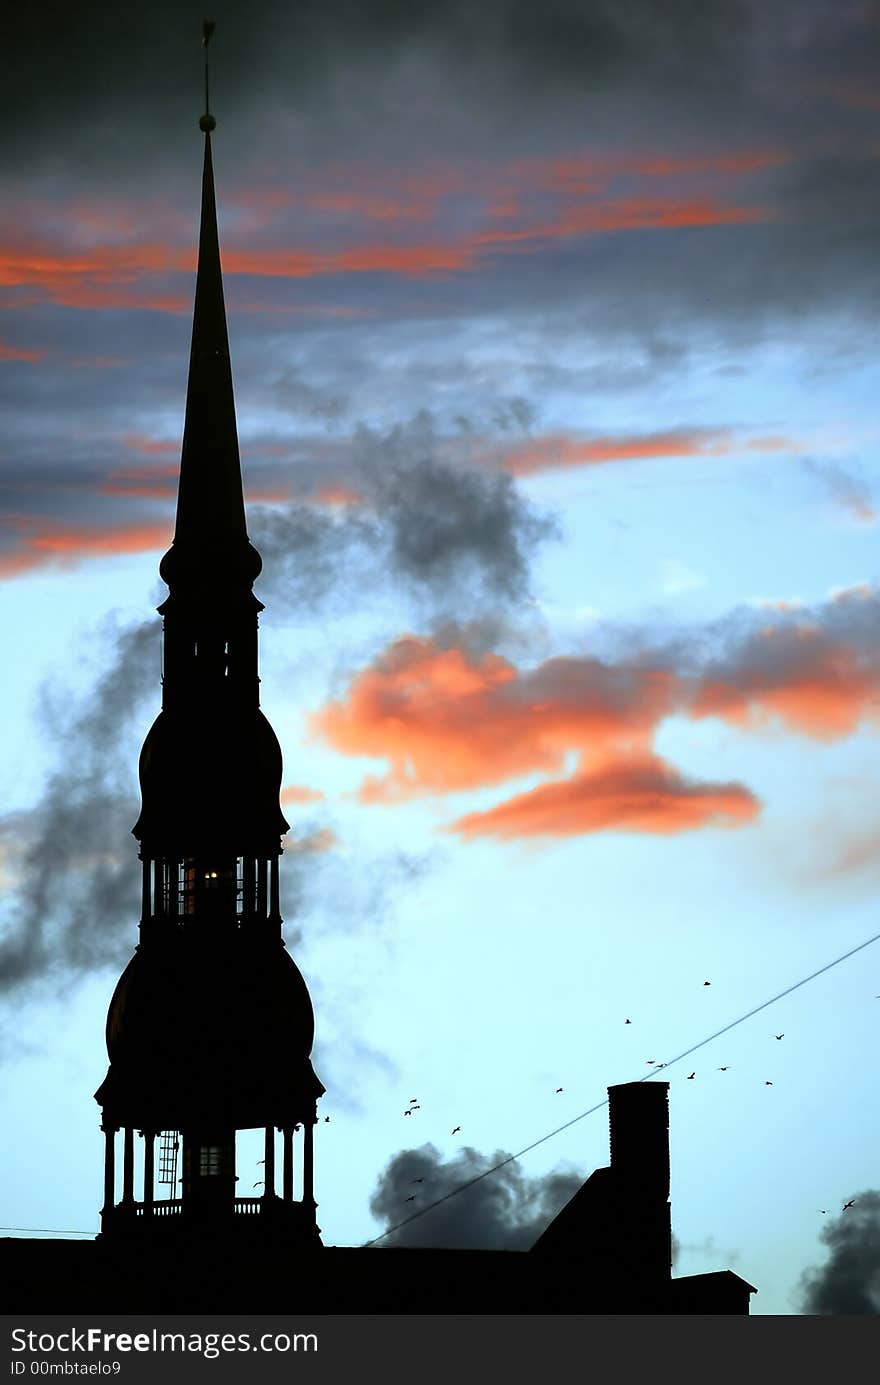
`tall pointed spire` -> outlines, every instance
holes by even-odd
[[[261,569],[261,560],[248,541],[247,534],[219,243],[211,141],[216,122],[209,108],[207,53],[205,69],[205,112],[198,123],[205,136],[198,263],[174,545],[163,560],[159,572],[171,586],[187,573],[200,582],[217,580],[218,573],[252,582]],[[203,42],[206,49],[215,25],[205,22]]]
[[[206,130],[202,190],[200,240],[175,541],[225,542],[246,540],[247,535],[218,236],[210,132]]]
[[[212,1238],[226,1246],[320,1246],[312,1183],[313,1133],[322,1086],[310,1063],[314,1017],[307,987],[281,939],[279,859],[287,823],[280,809],[282,759],[277,737],[259,707],[258,618],[262,606],[250,589],[262,563],[247,537],[219,250],[210,138],[215,123],[208,108],[199,122],[205,138],[199,254],[176,533],[159,569],[171,592],[159,609],[163,617],[162,709],[147,735],[140,758],[142,810],[134,829],[142,865],[141,941],[118,983],[107,1017],[108,1073],[97,1093],[106,1140],[103,1235],[169,1248]],[[236,1132],[260,1128],[265,1138],[265,1185],[263,1198],[235,1198]],[[182,1148],[183,1195],[157,1207],[153,1150],[157,1133],[164,1132],[159,1180],[178,1179],[173,1151]],[[294,1199],[294,1136],[302,1131],[302,1196]],[[115,1147],[118,1130],[123,1129],[122,1202],[116,1202]],[[276,1131],[283,1137],[281,1196],[275,1190]],[[135,1198],[135,1162],[143,1169],[144,1200]],[[143,1161],[135,1161],[136,1135],[144,1140]]]

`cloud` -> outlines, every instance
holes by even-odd
[[[383,1239],[382,1245],[483,1249],[527,1250],[580,1187],[584,1176],[574,1171],[558,1170],[542,1177],[528,1178],[514,1161]],[[417,1149],[403,1150],[394,1156],[380,1175],[369,1203],[372,1216],[390,1227],[480,1175],[509,1156],[501,1150],[487,1156],[468,1146],[446,1161],[434,1145],[427,1144]],[[416,1193],[415,1202],[405,1200]]]
[[[292,803],[297,804],[302,804],[319,801],[324,798],[324,794],[319,790],[300,785],[290,784],[281,789],[280,800],[282,804]]]
[[[7,362],[16,362],[33,364],[43,359],[45,353],[41,350],[19,346],[8,343],[0,343],[0,361]]]
[[[821,1238],[830,1253],[824,1265],[805,1270],[799,1284],[800,1312],[813,1315],[880,1315],[880,1191],[870,1189],[853,1195],[855,1205],[833,1219],[822,1229]]]
[[[447,828],[465,837],[566,836],[611,829],[661,833],[752,821],[759,807],[753,793],[738,783],[693,782],[656,755],[652,741],[662,721],[674,715],[697,720],[716,717],[748,732],[782,729],[829,742],[880,721],[880,599],[872,588],[841,591],[821,607],[767,611],[744,607],[721,621],[652,647],[644,630],[629,634],[630,651],[611,657],[554,657],[524,671],[493,651],[448,639],[403,636],[351,678],[347,691],[310,715],[310,733],[343,754],[385,760],[386,772],[366,774],[358,791],[362,803],[393,803],[419,796],[440,796],[502,784],[534,774],[546,779],[490,809],[461,816]]]
[[[136,846],[130,832],[137,813],[133,747],[130,763],[120,752],[145,693],[159,685],[159,628],[154,620],[121,631],[106,623],[100,643],[111,646],[106,670],[89,696],[72,709],[64,696],[49,697],[45,717],[46,731],[58,748],[58,761],[34,810],[6,825],[17,846],[13,875],[14,893],[8,901],[0,937],[0,988],[7,991],[32,983],[121,965],[132,952],[140,906],[140,885]]]
[[[296,854],[307,854],[321,853],[333,850],[339,843],[339,839],[333,829],[326,826],[303,834],[289,833],[282,839],[285,853]]]
[[[426,793],[446,793],[493,784],[536,771],[550,773],[561,771],[568,751],[577,747],[589,762],[606,757],[610,750],[643,741],[659,718],[674,707],[675,679],[663,670],[643,670],[635,666],[615,668],[593,659],[553,659],[522,675],[507,659],[495,654],[439,646],[435,640],[408,636],[395,641],[373,665],[354,677],[345,700],[332,701],[310,718],[310,731],[344,753],[387,758],[391,766],[386,776],[365,779],[360,796],[366,802],[398,800]]]
[[[839,463],[807,457],[803,459],[803,466],[810,476],[816,480],[831,500],[850,517],[854,523],[864,526],[872,526],[876,521],[877,516],[871,488],[865,480]]]
[[[875,629],[865,626],[865,617],[876,618],[878,595],[852,592],[828,603],[823,609],[769,622],[739,638],[722,657],[708,660],[702,667],[690,713],[694,718],[718,717],[743,728],[755,730],[781,724],[791,731],[830,742],[853,733],[859,725],[876,723],[880,714],[880,646]]]
[[[251,507],[249,522],[250,533],[265,562],[258,593],[280,613],[313,608],[327,601],[345,602],[347,608],[362,595],[393,583],[399,595],[424,602],[435,616],[475,614],[489,603],[521,603],[529,593],[529,563],[536,546],[558,533],[554,522],[524,499],[508,476],[489,474],[445,458],[430,415],[422,414],[384,435],[363,427],[356,433],[350,457],[350,474],[357,477],[358,505],[348,504],[327,512],[300,503],[271,509]]]
[[[666,835],[711,826],[738,826],[753,820],[760,810],[757,798],[741,785],[690,781],[655,755],[643,755],[619,761],[602,770],[543,785],[512,798],[489,811],[468,813],[445,828],[467,840],[487,835],[506,840],[525,837],[566,837],[610,830]]]
[[[131,526],[103,529],[42,523],[38,528],[35,521],[26,521],[19,526],[19,533],[13,547],[0,555],[0,579],[16,576],[35,567],[49,565],[67,566],[89,557],[107,556],[163,549],[171,543],[168,523],[136,524]]]

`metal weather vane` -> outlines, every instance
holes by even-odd
[[[209,134],[216,126],[216,121],[210,111],[208,47],[216,27],[216,21],[205,19],[202,26],[202,45],[205,50],[205,113],[199,120],[200,129]]]

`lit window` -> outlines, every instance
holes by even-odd
[[[226,1152],[220,1145],[200,1146],[199,1159],[199,1175],[203,1177],[220,1175],[224,1170],[224,1156]]]

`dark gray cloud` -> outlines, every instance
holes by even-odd
[[[347,86],[350,112],[391,121],[394,88],[430,73],[453,82],[451,97],[487,98],[487,90],[512,111],[524,104],[530,113],[559,99],[560,92],[581,95],[635,79],[668,98],[686,84],[710,92],[735,85],[748,52],[750,6],[738,0],[697,7],[685,0],[626,0],[552,0],[537,7],[529,0],[495,0],[476,9],[465,0],[415,0],[404,7],[392,0],[308,0],[293,7],[271,0],[247,8],[222,0],[212,9],[217,21],[215,102],[227,116],[245,122],[255,107],[283,99],[306,112],[323,103],[325,127]],[[119,10],[105,1],[47,15],[22,9],[9,21],[6,39],[10,56],[0,111],[8,157],[57,147],[60,130],[87,132],[103,158],[137,155],[190,120],[199,92],[201,9],[160,0],[146,9]]]
[[[873,242],[878,210],[869,84],[880,55],[880,26],[876,3],[721,0],[698,6],[687,0],[495,0],[487,5],[331,0],[292,6],[269,0],[244,10],[228,1],[218,6],[215,57],[221,220],[226,189],[232,233],[237,225],[232,182],[295,196],[329,169],[418,172],[482,159],[490,172],[527,157],[566,156],[591,149],[603,157],[649,145],[656,152],[780,150],[782,162],[727,185],[708,172],[696,195],[765,205],[768,220],[755,224],[584,236],[482,249],[479,271],[412,279],[378,272],[286,280],[243,278],[230,285],[230,302],[258,301],[271,313],[344,305],[356,324],[360,311],[432,325],[494,313],[519,324],[532,315],[553,346],[564,320],[581,311],[597,343],[636,342],[657,333],[681,351],[700,327],[731,342],[759,337],[782,318],[791,330],[835,310],[841,336],[876,315],[880,278]],[[19,14],[10,26],[2,144],[14,179],[38,167],[40,188],[57,200],[73,189],[85,202],[103,189],[142,209],[153,236],[162,205],[196,208],[198,146],[194,117],[201,99],[200,10],[166,3],[122,12],[105,3],[82,5],[49,21],[40,12]],[[287,391],[307,414],[333,418],[340,394],[302,370]],[[455,204],[451,225],[422,229],[441,238],[471,225],[473,189]],[[293,243],[313,240],[321,219],[306,203],[308,215],[286,230]],[[369,229],[373,240],[395,239],[390,223]],[[238,243],[258,246],[245,221]],[[381,361],[369,381],[381,389]],[[15,181],[10,204],[26,195]]]
[[[453,1158],[445,1160],[434,1145],[427,1144],[417,1149],[402,1150],[393,1157],[380,1175],[369,1205],[372,1215],[388,1227],[397,1225],[420,1208],[435,1202],[476,1177],[479,1181],[434,1209],[384,1238],[380,1244],[475,1249],[527,1250],[582,1184],[585,1176],[575,1171],[557,1170],[542,1177],[528,1178],[514,1160],[487,1177],[478,1177],[509,1156],[501,1150],[487,1156],[468,1146]],[[414,1203],[406,1200],[415,1193]]]
[[[875,1315],[880,1313],[880,1191],[870,1189],[853,1195],[854,1205],[829,1221],[819,1237],[828,1249],[828,1258],[822,1266],[806,1269],[799,1284],[799,1312],[812,1315]]]
[[[0,988],[9,991],[37,982],[44,987],[56,984],[59,978],[119,965],[132,953],[141,900],[136,845],[130,831],[137,815],[135,719],[149,689],[159,687],[159,622],[152,621],[118,632],[105,629],[97,647],[109,645],[113,652],[107,668],[88,697],[72,704],[63,689],[48,690],[43,716],[44,732],[57,748],[57,763],[34,810],[5,823],[19,885],[8,904],[0,942]]]
[[[364,502],[335,515],[297,504],[272,509],[252,507],[249,522],[252,539],[264,558],[264,574],[257,592],[280,613],[307,610],[329,601],[350,607],[359,599],[375,600],[377,590],[390,583],[398,597],[414,599],[431,618],[469,618],[490,608],[524,602],[529,593],[529,566],[535,546],[559,533],[553,518],[536,512],[508,475],[472,468],[444,457],[430,417],[424,414],[383,436],[363,427],[355,437],[349,472]]]

